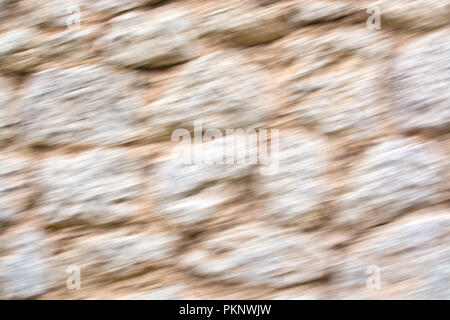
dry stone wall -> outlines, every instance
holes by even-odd
[[[0,299],[241,299],[450,298],[450,1],[254,0],[226,1],[204,0],[63,0],[0,0]],[[200,119],[204,130],[272,128],[279,130],[279,171],[270,175],[261,174],[261,163],[226,165],[184,163],[173,160],[171,134],[180,127],[191,133]],[[228,141],[225,137],[199,146],[211,160],[218,158],[217,148]],[[379,28],[370,28],[368,7],[382,10]]]

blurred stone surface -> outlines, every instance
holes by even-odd
[[[60,284],[65,285],[67,276],[66,270],[68,266],[77,266],[80,271],[81,288],[86,287],[113,280],[125,279],[140,273],[144,273],[158,265],[162,265],[167,264],[169,258],[174,255],[176,246],[175,245],[176,238],[168,234],[162,233],[155,233],[150,235],[138,234],[129,235],[118,232],[117,233],[98,235],[77,241],[71,244],[69,249],[55,257],[55,278],[59,279]]]
[[[190,60],[197,56],[198,52],[197,46],[195,42],[196,36],[196,32],[193,28],[193,22],[188,13],[181,10],[169,9],[161,8],[165,10],[157,10],[144,14],[141,12],[132,12],[116,17],[110,21],[110,27],[102,39],[101,45],[109,63],[126,67],[160,67],[172,65]]]
[[[315,128],[321,133],[328,135],[346,135],[358,139],[363,139],[376,134],[378,129],[377,125],[382,108],[380,108],[380,93],[378,89],[379,79],[376,67],[360,68],[350,71],[353,62],[349,61],[336,66],[332,66],[316,75],[301,79],[302,69],[290,75],[288,81],[290,86],[288,90],[293,94],[288,98],[293,104],[291,109],[294,116],[298,117],[299,124]]]
[[[335,272],[332,277],[332,285],[334,292],[330,298],[340,299],[447,299],[450,295],[450,248],[448,244],[450,233],[450,211],[434,212],[425,212],[424,216],[412,217],[406,217],[389,226],[384,226],[367,235],[364,240],[350,247],[347,253],[340,259]]]
[[[272,41],[281,37],[288,32],[288,27],[283,18],[283,12],[278,10],[266,9],[262,9],[248,3],[240,3],[234,4],[222,4],[207,14],[203,17],[204,21],[202,25],[205,34],[209,35],[213,38],[219,39],[239,46],[251,46]]]
[[[100,12],[108,15],[109,16],[113,16],[123,12],[129,11],[129,10],[148,5],[153,5],[164,1],[166,0],[107,0],[93,1],[85,0],[85,6],[91,9],[95,12]]]
[[[381,0],[373,4],[373,6],[379,6],[381,13],[381,27],[385,24],[396,28],[416,30],[419,29],[431,29],[446,25],[450,19],[450,1],[446,0],[439,1],[429,0],[420,0],[416,1],[402,0]]]
[[[98,150],[88,151],[74,157],[57,157],[42,161],[39,165],[34,181],[41,194],[37,201],[37,212],[44,217],[46,222],[50,225],[84,223],[95,225],[118,222],[130,217],[138,209],[138,199],[142,194],[144,187],[143,167],[116,149],[117,150]]]
[[[140,137],[141,132],[135,115],[142,102],[138,96],[132,94],[129,75],[115,72],[107,67],[95,65],[86,65],[66,69],[60,68],[52,68],[32,75],[27,84],[21,103],[22,122],[24,133],[24,138],[29,145],[55,146],[69,144],[96,146],[130,142]]]
[[[279,144],[278,169],[273,175],[258,175],[255,187],[263,199],[267,211],[277,223],[298,226],[302,229],[310,229],[318,227],[324,219],[320,209],[324,209],[327,198],[327,181],[323,178],[327,171],[328,159],[328,146],[325,138],[303,131],[299,132],[282,132]]]
[[[347,3],[340,1],[322,1],[309,1],[301,2],[292,7],[290,11],[288,21],[296,26],[300,26],[312,23],[323,21],[331,21],[345,16],[350,14],[352,8]]]
[[[450,298],[448,235],[450,187],[449,1],[359,1],[201,0],[177,1],[148,0],[0,0],[0,299],[209,299]],[[367,9],[375,5],[381,9],[381,29],[369,30]],[[79,267],[81,289],[66,287],[71,273]],[[380,288],[376,284],[377,270],[381,272]]]
[[[21,14],[26,18],[26,22],[30,25],[56,29],[65,27],[73,29],[78,28],[78,24],[82,25],[93,22],[100,22],[106,19],[130,10],[164,1],[165,0],[102,0],[96,1],[84,0],[80,0],[69,2],[62,0],[22,0],[18,4]]]
[[[0,59],[1,71],[5,73],[29,73],[34,70],[36,66],[40,63],[42,58],[40,50],[36,46],[34,41],[39,35],[39,31],[34,28],[28,28],[23,27],[7,31],[0,34]]]
[[[333,28],[324,28],[316,30],[310,27],[288,36],[279,43],[283,58],[302,71],[301,75],[306,76],[312,73],[328,66],[341,63],[349,60],[353,62],[353,66],[352,70],[348,70],[350,73],[359,67],[363,66],[367,67],[375,65],[379,68],[379,72],[384,72],[389,68],[383,62],[389,58],[394,48],[394,43],[387,34],[382,31],[374,32],[371,30],[354,26],[344,26]]]
[[[286,92],[286,102],[287,106],[285,113],[297,119],[298,125],[313,128],[328,136],[345,136],[355,140],[362,140],[375,136],[380,133],[380,117],[384,111],[384,92],[382,86],[383,75],[386,71],[387,67],[384,57],[389,54],[390,44],[383,36],[374,35],[367,31],[349,28],[340,30],[333,30],[329,34],[313,36],[307,34],[300,37],[284,46],[285,57],[292,61],[291,72],[286,74],[280,82],[280,88]]]
[[[245,196],[249,176],[255,171],[256,167],[245,163],[239,164],[235,163],[227,164],[226,159],[227,151],[235,151],[226,143],[232,143],[235,136],[229,136],[224,138],[193,146],[188,149],[180,149],[180,153],[173,153],[170,158],[155,164],[153,171],[152,180],[157,181],[151,186],[158,205],[158,214],[183,231],[192,232],[202,230],[205,223],[219,212],[221,207],[235,201],[240,197]]]
[[[236,192],[233,193],[233,190],[227,190],[225,185],[220,184],[219,186],[211,187],[197,192],[193,195],[177,199],[160,199],[160,210],[159,214],[165,217],[173,224],[182,230],[188,232],[194,232],[202,229],[204,223],[210,219],[220,210],[220,206],[232,201],[237,197]]]
[[[357,229],[389,222],[410,210],[432,205],[448,200],[448,180],[449,176],[448,159],[439,149],[438,145],[431,142],[419,142],[411,138],[394,138],[379,143],[368,149],[359,163],[355,164],[352,170],[348,192],[340,198],[337,219],[342,225],[350,228]]]
[[[306,234],[290,234],[262,223],[251,223],[214,234],[197,244],[181,259],[180,265],[188,271],[198,275],[228,282],[236,282],[251,285],[264,285],[276,288],[287,287],[322,278],[326,276],[331,262],[329,252],[322,247],[318,239]]]
[[[5,235],[1,242],[0,261],[0,298],[5,299],[28,299],[36,297],[44,293],[52,287],[52,281],[51,266],[49,262],[50,253],[43,243],[46,235],[41,231],[28,228],[7,237]],[[5,252],[11,253],[4,256]]]
[[[17,112],[17,107],[12,107],[16,102],[15,100],[14,87],[11,80],[1,77],[0,78],[0,145],[10,142],[13,137],[17,134],[17,126],[19,122],[20,118]]]
[[[25,159],[14,154],[0,153],[0,227],[7,223],[9,219],[25,210],[31,202],[32,190],[29,180],[30,163]]]
[[[245,58],[230,51],[219,51],[201,57],[187,64],[180,72],[173,81],[170,88],[164,92],[163,96],[152,104],[148,109],[149,116],[147,122],[150,130],[149,135],[156,136],[169,135],[175,128],[185,128],[192,131],[195,121],[201,122],[204,131],[210,128],[218,129],[251,128],[262,127],[268,117],[273,101],[269,91],[270,78],[268,74],[256,65],[246,62]]]
[[[26,23],[33,26],[41,26],[53,28],[58,28],[65,27],[74,21],[71,17],[72,14],[77,14],[77,9],[81,14],[80,2],[69,3],[63,0],[25,0],[18,3],[20,11],[18,11],[26,17]]]
[[[67,29],[59,32],[53,33],[43,38],[38,44],[43,56],[47,59],[62,60],[70,62],[77,62],[93,57],[94,55],[92,42],[99,31],[99,27],[89,27],[72,30]]]
[[[392,107],[393,119],[397,126],[404,130],[433,130],[450,131],[450,30],[446,29],[415,40],[400,48],[393,61],[392,80],[392,85],[391,89],[393,102]]]

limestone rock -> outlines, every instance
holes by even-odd
[[[347,27],[339,27],[317,31],[307,29],[294,34],[281,41],[280,46],[282,50],[281,54],[288,63],[290,63],[301,72],[302,77],[308,76],[314,72],[333,64],[337,64],[349,60],[353,62],[353,68],[376,66],[380,72],[384,72],[388,70],[388,66],[382,62],[387,61],[394,49],[394,44],[387,34],[381,31],[375,32],[363,28],[346,26]]]
[[[349,190],[339,201],[338,220],[342,224],[355,230],[388,222],[411,209],[433,205],[448,199],[448,186],[444,186],[448,180],[448,167],[445,155],[441,153],[437,145],[430,142],[418,142],[411,138],[397,138],[384,141],[368,149],[360,163],[353,168],[349,182]]]
[[[21,14],[26,17],[26,23],[33,26],[41,26],[47,28],[68,28],[75,31],[78,27],[78,24],[82,26],[94,21],[99,22],[124,12],[144,6],[160,2],[163,0],[101,0],[97,1],[83,0],[74,1],[69,3],[63,0],[24,0],[19,3]]]
[[[89,65],[65,69],[59,68],[52,68],[33,75],[29,81],[21,101],[21,111],[26,142],[32,145],[55,146],[69,144],[95,146],[130,142],[140,137],[141,132],[136,117],[137,111],[142,104],[140,98],[132,92],[130,75],[115,72],[109,68],[96,65]]]
[[[382,0],[373,4],[373,6],[378,6],[381,11],[381,25],[382,29],[384,24],[390,25],[398,28],[415,30],[420,29],[431,29],[446,25],[447,25],[450,18],[450,1],[446,0],[439,1],[429,0],[420,0],[416,1],[402,0]]]
[[[228,51],[220,51],[206,55],[187,64],[181,72],[176,76],[170,89],[166,91],[162,97],[151,105],[148,111],[149,115],[148,119],[149,135],[156,136],[170,135],[172,130],[179,128],[185,128],[189,130],[194,126],[194,121],[199,121],[205,130],[212,128],[216,129],[255,128],[261,127],[268,117],[273,101],[269,91],[269,85],[270,81],[268,75],[256,65],[246,63],[245,58]]]
[[[316,128],[320,133],[330,136],[348,136],[354,139],[364,139],[376,135],[382,110],[380,96],[381,94],[378,70],[374,67],[361,68],[348,72],[354,62],[350,61],[334,67],[329,67],[323,72],[305,78],[301,77],[303,70],[296,71],[286,79],[290,86],[286,88],[290,95],[287,99],[292,106],[287,112],[295,117],[300,125]]]
[[[96,34],[99,30],[99,28],[95,27],[89,27],[72,30],[66,30],[48,35],[38,42],[38,45],[41,50],[44,57],[49,60],[62,60],[70,62],[79,62],[84,59],[90,58],[94,55],[92,42]]]
[[[158,212],[174,225],[186,232],[191,232],[201,230],[204,223],[213,217],[219,210],[220,206],[236,198],[236,194],[231,191],[233,190],[227,190],[224,185],[208,188],[198,192],[194,195],[185,197],[181,199],[160,200],[161,212]]]
[[[23,27],[4,32],[0,34],[0,59],[1,71],[8,73],[28,73],[34,70],[34,69],[41,61],[41,55],[40,51],[36,46],[34,40],[39,35],[39,31],[34,28],[27,28]]]
[[[5,245],[4,249],[11,253],[0,258],[0,298],[5,299],[26,299],[33,298],[42,294],[49,290],[52,285],[51,265],[49,263],[49,253],[48,249],[43,243],[45,236],[41,231],[28,229],[25,229],[5,239],[2,239],[2,246]]]
[[[246,179],[252,174],[255,167],[249,164],[226,164],[226,158],[227,142],[235,136],[232,136],[195,146],[177,154],[173,154],[171,158],[158,163],[154,166],[152,180],[156,181],[152,188],[159,209],[158,213],[174,225],[183,231],[190,232],[201,230],[204,223],[210,219],[219,212],[221,206],[236,200],[246,192]],[[188,153],[190,153],[192,162],[184,162]],[[197,159],[205,162],[196,162]]]
[[[0,154],[0,227],[4,224],[8,222],[9,219],[23,211],[28,207],[31,201],[32,192],[29,180],[29,174],[30,166],[28,161],[21,157],[11,154],[7,154],[6,152]]]
[[[80,272],[81,288],[99,284],[106,281],[116,280],[134,276],[156,267],[167,265],[168,261],[175,253],[176,246],[175,244],[176,238],[166,233],[156,233],[148,235],[140,234],[127,235],[127,234],[116,232],[91,237],[74,242],[66,251],[55,257],[55,276],[60,282],[67,277],[66,269],[70,266],[77,266]],[[65,285],[65,280],[60,284]]]
[[[302,2],[292,7],[289,14],[289,22],[296,26],[300,26],[321,21],[332,21],[350,14],[352,12],[350,6],[346,3],[341,2],[337,1],[305,1],[307,2]]]
[[[368,139],[380,133],[380,125],[381,117],[385,109],[385,99],[382,84],[383,75],[387,68],[383,58],[389,51],[389,44],[381,37],[374,36],[364,31],[360,31],[351,28],[341,30],[340,34],[336,31],[324,36],[302,36],[292,42],[288,42],[285,48],[287,57],[293,59],[291,71],[285,75],[281,81],[282,90],[286,93],[286,99],[287,107],[284,112],[298,121],[298,125],[314,128],[324,135],[349,138],[353,141]],[[352,39],[359,39],[358,43]]]
[[[426,215],[415,217],[406,217],[389,226],[383,227],[369,235],[362,241],[351,247],[345,257],[340,258],[331,282],[334,293],[330,298],[361,299],[450,299],[450,248],[448,244],[450,236],[450,216],[448,211],[436,212],[426,212]]]
[[[138,206],[138,199],[144,189],[143,168],[135,161],[126,157],[118,150],[95,150],[85,152],[75,157],[57,157],[46,160],[41,163],[36,174],[36,184],[42,194],[37,203],[37,212],[44,217],[48,224],[62,224],[85,223],[97,225],[121,221],[134,214]]]
[[[329,262],[329,254],[314,237],[307,234],[292,235],[275,228],[259,223],[255,223],[248,225],[244,225],[223,231],[209,237],[197,245],[184,256],[180,263],[183,268],[195,274],[219,280],[241,283],[254,286],[265,286],[280,288],[291,286],[319,279],[327,275]]]
[[[17,108],[13,106],[16,102],[15,99],[15,95],[12,83],[7,79],[0,77],[0,145],[6,144],[12,140],[17,133],[17,129],[20,117],[17,113]]]
[[[193,29],[194,23],[185,11],[162,8],[163,10],[150,11],[147,15],[140,12],[131,12],[117,17],[111,20],[109,29],[101,40],[102,49],[107,57],[107,62],[117,65],[127,67],[162,67],[176,64],[190,60],[197,56],[198,49],[195,41],[196,37],[196,33]]]
[[[393,101],[392,112],[392,120],[403,130],[440,130],[449,131],[450,127],[450,76],[450,30],[442,30],[414,41],[400,48],[393,63],[392,80],[392,97]]]
[[[162,2],[165,0],[101,0],[93,2],[88,0],[85,0],[85,6],[90,9],[94,12],[99,12],[105,14],[109,17],[109,16],[113,16],[123,12],[138,8],[146,5],[150,5]]]
[[[71,15],[79,13],[81,19],[81,9],[78,1],[73,3],[69,3],[63,0],[24,0],[19,3],[20,12],[26,17],[26,23],[32,26],[40,26],[58,28],[67,27],[68,24],[72,23],[73,19],[71,21]]]
[[[303,229],[310,229],[319,226],[324,217],[320,214],[320,210],[324,208],[327,200],[327,183],[324,179],[328,163],[327,142],[323,137],[301,132],[281,132],[279,144],[278,163],[279,170],[272,175],[258,175],[255,186],[265,203],[264,207],[276,222],[282,224],[296,225]]]
[[[450,298],[449,254],[450,144],[450,0],[381,0],[373,1],[339,0],[170,0],[0,0],[0,298],[13,299],[206,299]],[[374,13],[373,5],[381,10],[381,29],[368,28]],[[81,271],[81,289],[76,288],[77,268]],[[381,272],[381,288],[377,288],[377,269]]]
[[[222,41],[230,42],[235,45],[242,46],[251,46],[272,41],[281,37],[287,32],[288,28],[283,18],[283,12],[269,8],[264,9],[253,6],[240,3],[236,6],[227,4],[226,6],[222,6],[204,16],[204,22],[202,26],[205,34],[211,35],[211,37],[220,39]]]

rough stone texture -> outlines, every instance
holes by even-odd
[[[382,22],[397,28],[404,28],[413,30],[422,29],[432,29],[446,25],[447,25],[450,18],[450,1],[446,0],[439,1],[429,0],[420,0],[416,1],[402,0],[384,0],[373,3],[373,6],[379,6],[382,17]]]
[[[203,18],[204,22],[202,26],[205,34],[221,41],[227,41],[239,46],[251,46],[272,41],[281,37],[288,31],[288,27],[283,18],[283,13],[277,10],[265,9],[261,9],[253,5],[239,3],[235,5],[228,3],[222,5],[211,12],[207,13]]]
[[[7,143],[17,134],[17,126],[19,118],[17,114],[17,109],[12,106],[16,102],[14,98],[14,87],[9,79],[4,78],[0,77],[0,145]]]
[[[296,26],[300,26],[321,21],[331,21],[345,16],[351,13],[352,6],[351,8],[348,3],[336,1],[311,1],[309,2],[302,2],[297,5],[293,6],[289,13],[289,17],[288,21]]]
[[[21,102],[21,109],[25,138],[29,144],[48,146],[68,144],[85,145],[105,145],[121,143],[125,143],[139,138],[140,130],[136,115],[142,102],[138,96],[130,94],[131,86],[131,81],[126,74],[117,73],[107,67],[95,65],[86,65],[67,69],[59,68],[52,68],[33,75],[29,81]]]
[[[29,182],[29,164],[26,160],[15,155],[1,153],[0,156],[0,228],[16,215],[24,211],[31,202],[32,191]]]
[[[43,56],[47,59],[64,60],[68,62],[76,62],[93,57],[94,55],[92,42],[99,31],[99,27],[93,26],[91,27],[82,28],[74,30],[64,30],[60,32],[50,34],[50,35],[42,39],[38,44]]]
[[[382,142],[368,149],[360,163],[356,164],[351,173],[352,177],[348,192],[339,201],[340,209],[336,218],[343,224],[357,229],[362,227],[371,226],[387,222],[404,213],[415,208],[433,205],[448,199],[448,181],[449,175],[448,160],[432,142],[422,143],[413,139],[399,138]]]
[[[394,68],[392,72],[392,96],[393,102],[392,109],[394,122],[403,130],[443,130],[448,132],[450,128],[450,77],[450,30],[446,29],[412,42],[400,48],[395,58]]]
[[[449,1],[424,1],[289,0],[177,0],[78,0],[0,0],[0,299],[203,299],[450,298],[449,222],[450,128]],[[381,29],[367,29],[367,6],[380,5]],[[80,289],[67,287],[70,266],[80,267]],[[377,276],[366,272],[380,269],[381,288],[373,290],[366,285]],[[233,148],[230,129],[247,133]]]
[[[189,129],[194,127],[194,121],[201,122],[204,130],[211,128],[223,129],[244,128],[244,129],[261,127],[268,117],[271,106],[272,98],[269,92],[268,75],[256,65],[246,63],[244,58],[229,51],[219,51],[201,57],[187,64],[175,78],[171,86],[160,99],[153,103],[149,109],[149,115],[148,124],[151,130],[149,134],[153,136],[168,134],[175,128],[185,128]]]
[[[110,18],[118,14],[147,5],[155,4],[164,0],[101,0],[97,1],[79,0],[69,3],[63,0],[22,0],[18,5],[20,10],[20,14],[25,15],[27,19],[26,22],[30,25],[48,28],[57,28],[66,27],[69,25],[74,25],[78,18],[81,25],[86,22],[97,21],[101,21],[105,19]]]
[[[386,68],[383,62],[383,58],[389,51],[390,45],[382,36],[374,35],[367,31],[349,28],[344,30],[333,31],[329,34],[313,36],[303,34],[294,41],[286,43],[285,50],[286,59],[293,59],[292,71],[283,78],[281,86],[286,92],[286,113],[296,118],[299,125],[313,128],[326,135],[348,136],[354,140],[362,140],[379,134],[379,121],[384,108],[383,102],[382,77]],[[369,63],[376,58],[378,63]]]
[[[159,3],[165,1],[163,0],[104,0],[96,1],[94,2],[85,0],[85,6],[92,10],[96,12],[100,12],[109,15],[107,16],[112,16],[126,11],[147,5],[151,5]]]
[[[450,271],[448,267],[450,263],[450,248],[448,244],[450,233],[450,218],[449,211],[441,212],[428,212],[424,215],[415,218],[409,217],[398,220],[396,223],[381,230],[377,230],[370,234],[361,242],[351,247],[343,258],[339,260],[333,279],[335,290],[333,298],[362,299],[448,299],[450,292]],[[370,265],[379,268],[379,274],[380,284],[378,289],[373,285],[377,282],[373,279],[368,279],[367,269]],[[370,270],[369,274],[374,275]]]
[[[83,28],[67,29],[67,28],[53,32],[47,34],[35,27],[22,27],[8,31],[0,32],[0,61],[3,73],[13,74],[29,73],[38,70],[40,65],[49,61],[49,60],[58,61],[62,60],[73,63],[82,61],[93,56],[94,52],[93,41],[99,32],[100,28],[96,26],[89,26]]]
[[[185,231],[189,232],[196,231],[202,228],[202,224],[212,218],[215,213],[220,210],[220,206],[235,199],[238,196],[231,190],[227,190],[225,185],[219,185],[219,186],[207,188],[198,192],[191,196],[187,196],[180,199],[161,199],[161,210],[160,214],[166,217],[173,224]]]
[[[51,288],[52,282],[51,268],[49,264],[49,251],[43,244],[46,235],[40,231],[32,229],[25,229],[10,236],[3,238],[1,243],[2,245],[1,251],[7,250],[12,253],[4,257],[0,258],[0,299],[29,299],[41,295]]]
[[[278,288],[285,287],[322,278],[327,274],[329,259],[327,252],[314,237],[305,235],[289,235],[278,229],[256,223],[229,229],[204,240],[185,256],[181,259],[181,266],[189,271],[199,275],[219,279],[225,281],[240,282],[252,285],[266,285]]]
[[[279,144],[279,171],[272,175],[259,175],[256,186],[264,200],[267,212],[272,215],[275,222],[283,224],[296,225],[303,229],[309,229],[319,226],[324,218],[319,210],[325,207],[327,188],[327,183],[324,177],[327,170],[328,159],[327,152],[327,142],[324,138],[303,132],[282,132]]]
[[[35,183],[42,194],[37,201],[38,212],[43,215],[48,224],[56,224],[87,223],[96,225],[121,221],[132,215],[137,209],[137,198],[141,195],[144,188],[143,173],[143,168],[118,150],[96,150],[86,152],[75,157],[59,157],[46,160],[41,163],[36,174]]]
[[[148,14],[144,14],[139,12],[131,12],[120,16],[111,20],[110,24],[110,28],[102,40],[104,50],[107,56],[107,62],[121,66],[128,67],[161,67],[175,64],[187,61],[196,57],[198,50],[195,43],[196,33],[192,28],[193,24],[187,12],[173,9],[165,9]]]
[[[252,173],[254,166],[245,164],[226,164],[226,153],[227,143],[230,143],[234,136],[230,136],[207,143],[196,145],[186,150],[181,149],[179,153],[174,153],[172,157],[156,164],[153,170],[153,175],[156,182],[152,188],[160,209],[159,214],[183,231],[192,232],[202,230],[206,222],[219,212],[221,207],[236,200],[246,192],[247,179]]]
[[[64,283],[67,276],[66,270],[67,266],[78,266],[80,269],[80,275],[82,279],[82,285],[91,286],[99,281],[108,281],[120,279],[125,279],[140,273],[145,273],[156,266],[167,264],[167,260],[174,255],[175,244],[176,238],[170,235],[161,233],[157,234],[145,235],[137,234],[129,235],[118,233],[95,236],[73,243],[69,249],[55,257],[55,277],[65,280],[59,282]]]
[[[379,72],[384,72],[387,68],[383,60],[392,54],[394,44],[387,34],[382,31],[377,32],[353,26],[333,27],[316,30],[311,27],[302,31],[302,29],[284,39],[280,42],[283,57],[294,66],[302,70],[301,76],[306,76],[330,65],[337,64],[350,60],[354,62],[354,68],[348,70],[351,75],[356,66],[362,66],[369,67],[373,65],[378,67]]]
[[[0,34],[0,63],[2,66],[2,72],[7,73],[18,73],[29,72],[35,69],[35,68],[41,61],[41,54],[40,49],[35,46],[34,40],[39,35],[39,31],[34,28],[25,28],[20,28],[4,32]]]
[[[377,128],[377,118],[382,110],[378,101],[380,97],[377,93],[377,70],[369,68],[354,70],[350,74],[345,64],[334,67],[331,67],[325,72],[302,79],[297,79],[298,73],[291,74],[289,81],[292,85],[289,89],[294,93],[290,96],[295,102],[292,108],[294,115],[298,117],[300,124],[315,128],[325,135],[342,134],[347,134],[359,139],[363,139],[370,135],[375,135]],[[349,65],[354,64],[350,61]]]
[[[70,15],[74,13],[74,8],[80,8],[78,4],[74,4],[68,5],[67,1],[61,0],[39,0],[35,1],[26,0],[20,1],[19,5],[20,13],[26,15],[28,24],[34,26],[41,26],[57,28],[58,27],[65,27],[70,20]]]

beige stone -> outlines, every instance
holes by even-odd
[[[150,11],[147,15],[141,12],[132,12],[116,17],[110,21],[110,26],[101,41],[101,46],[107,58],[107,62],[111,64],[127,67],[161,67],[168,66],[184,62],[195,58],[198,54],[197,44],[195,43],[197,31],[193,29],[193,20],[189,17],[189,13],[182,10],[168,9],[162,8],[163,10]]]
[[[267,286],[277,288],[287,287],[323,278],[328,274],[328,269],[331,264],[331,256],[315,237],[305,234],[297,235],[286,233],[281,230],[262,223],[254,223],[225,230],[209,237],[192,248],[180,261],[180,266],[195,274],[206,277],[227,282],[242,283],[253,286]]]
[[[450,263],[448,241],[450,226],[450,216],[448,211],[442,211],[425,212],[424,216],[412,217],[406,217],[391,225],[381,227],[366,236],[364,240],[350,247],[342,258],[338,259],[339,263],[332,277],[333,298],[343,299],[448,299],[450,295],[449,287],[450,275],[448,267]]]

